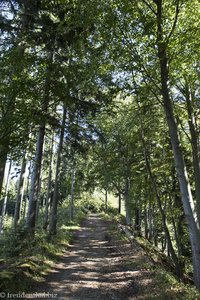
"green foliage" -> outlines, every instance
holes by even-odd
[[[75,220],[72,222],[68,222],[68,207],[66,206],[63,208],[59,208],[58,214],[59,216],[59,222],[57,234],[51,241],[48,240],[46,232],[42,228],[42,215],[39,220],[37,231],[34,238],[30,239],[27,239],[27,235],[23,228],[24,224],[21,225],[21,229],[14,233],[11,229],[0,237],[0,242],[1,246],[0,253],[0,263],[1,267],[0,274],[1,281],[0,285],[0,289],[4,291],[15,292],[20,290],[26,291],[30,291],[31,285],[34,281],[44,280],[43,277],[48,274],[49,270],[62,254],[64,249],[66,248],[71,240],[73,231],[79,229],[79,222],[83,219],[83,214],[77,213]]]
[[[96,196],[89,194],[91,193],[83,193],[82,196],[82,198],[78,201],[76,205],[77,209],[81,209],[84,213],[89,213],[89,212],[93,213],[97,213],[101,212],[103,208],[103,204],[101,199],[99,198],[94,197]]]
[[[127,263],[132,266],[137,270],[143,269],[148,275],[147,283],[142,285],[142,289],[139,293],[140,297],[147,300],[178,299],[196,300],[200,299],[200,292],[194,287],[190,284],[181,282],[170,270],[172,266],[170,259],[153,246],[146,240],[142,238],[138,238],[133,240],[132,244],[133,252],[135,247],[138,250],[136,255],[134,254]],[[129,238],[123,233],[119,229],[118,224],[109,214],[104,217],[111,222],[109,227],[110,235],[117,237],[118,242],[127,243]]]
[[[3,180],[3,169],[9,154],[17,162],[27,148],[29,164],[33,159],[36,140],[36,133],[42,119],[46,126],[46,146],[41,175],[41,187],[39,199],[44,199],[47,193],[49,160],[51,147],[48,140],[53,131],[55,140],[53,154],[55,156],[61,116],[60,107],[64,104],[67,108],[67,117],[59,189],[59,205],[63,204],[66,198],[70,198],[73,167],[76,166],[75,194],[75,210],[85,212],[101,212],[105,210],[105,200],[104,193],[120,195],[133,225],[140,227],[141,234],[145,234],[166,252],[166,242],[160,208],[156,200],[155,185],[161,200],[161,204],[176,254],[180,256],[187,256],[190,265],[191,251],[189,243],[189,237],[184,215],[167,124],[162,104],[161,86],[157,38],[156,8],[158,1],[79,1],[30,1],[2,1],[0,16],[1,30],[0,65],[1,69],[0,84],[0,168],[1,172],[0,185]],[[192,194],[195,195],[194,166],[192,159],[194,155],[194,145],[191,140],[190,124],[193,123],[198,145],[200,128],[199,89],[200,84],[198,63],[200,44],[198,30],[200,26],[199,11],[200,5],[198,0],[186,1],[171,1],[167,0],[163,2],[163,35],[169,63],[169,71],[168,86],[178,126],[182,149],[192,188]],[[35,239],[28,244],[23,234],[23,224],[15,234],[9,230],[11,219],[6,218],[5,229],[9,231],[2,237],[1,253],[5,257],[18,255],[27,248],[54,256],[55,250],[53,244],[46,244],[45,233],[41,230],[43,212],[40,211]],[[61,222],[69,217],[66,209],[59,209],[58,218],[58,240],[69,240],[66,231],[70,224]],[[9,215],[13,215],[16,192],[10,185],[7,209]],[[49,107],[44,111],[46,80],[49,80]],[[116,200],[114,204],[109,202],[107,212],[117,219]],[[146,160],[148,160],[154,180],[153,184],[148,171]],[[52,191],[54,185],[55,161],[54,156],[52,176]],[[192,115],[188,113],[187,100],[191,103]],[[90,193],[99,189],[103,194],[95,196]],[[199,158],[199,149],[196,154]],[[29,269],[35,268],[32,264]],[[0,204],[1,211],[3,200]]]

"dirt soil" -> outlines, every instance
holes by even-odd
[[[156,285],[152,273],[146,268],[144,268],[145,262],[150,263],[142,250],[135,241],[132,247],[125,239],[120,239],[115,230],[110,232],[109,228],[113,224],[109,221],[104,221],[97,213],[89,216],[83,221],[81,230],[76,232],[73,243],[64,253],[60,261],[55,266],[44,282],[37,284],[37,292],[44,292],[52,294],[48,299],[77,300],[87,300],[91,299],[100,300],[112,300],[152,299],[149,293],[149,288],[153,292]],[[155,299],[172,299],[166,297],[158,298]],[[44,299],[43,297],[39,298],[36,299]]]

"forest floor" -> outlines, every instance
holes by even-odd
[[[40,297],[37,293],[37,299],[44,299],[45,297],[49,299],[76,300],[87,300],[91,299],[98,300],[112,300],[153,299],[189,299],[183,292],[177,288],[172,288],[168,282],[162,286],[158,283],[163,274],[157,274],[153,269],[153,264],[139,245],[134,240],[132,245],[121,235],[118,232],[112,222],[101,218],[98,214],[90,214],[82,223],[81,229],[75,232],[73,242],[64,252],[60,260],[46,277],[44,282],[40,282],[33,286],[34,292],[47,294]]]

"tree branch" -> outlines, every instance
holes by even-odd
[[[146,0],[142,0],[155,15],[158,13],[154,10],[154,9]]]
[[[181,128],[188,139],[191,144],[192,144],[192,143],[191,139],[189,135],[185,129],[179,117],[177,116],[176,115],[177,122],[181,127]]]
[[[168,43],[176,27],[177,22],[178,18],[179,10],[179,0],[177,0],[176,5],[176,10],[174,20],[173,25],[168,37],[167,38],[167,43]]]

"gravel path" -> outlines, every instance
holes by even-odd
[[[75,232],[75,238],[72,245],[67,249],[59,263],[55,265],[54,269],[47,277],[45,282],[38,285],[38,290],[55,295],[50,297],[50,299],[71,300],[87,300],[91,299],[100,300],[115,300],[144,299],[136,297],[138,292],[141,279],[143,280],[142,284],[148,284],[148,275],[146,270],[138,270],[137,266],[130,263],[130,246],[122,241],[122,245],[116,243],[114,237],[110,237],[108,230],[110,223],[102,219],[97,214],[89,215],[83,223],[80,231]],[[135,259],[137,259],[138,249],[134,250]],[[40,300],[45,298],[36,298]]]

